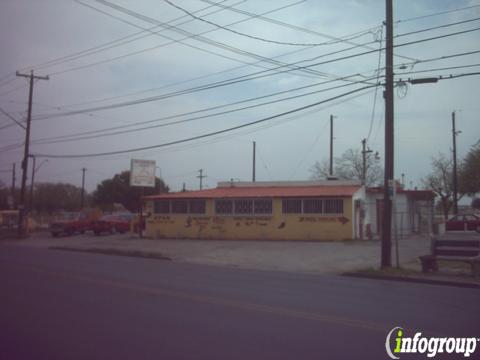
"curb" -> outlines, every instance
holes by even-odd
[[[101,248],[86,248],[84,249],[80,248],[76,248],[57,246],[52,246],[47,248],[50,250],[56,250],[76,252],[93,253],[97,254],[110,255],[132,257],[153,259],[164,260],[172,261],[170,260],[172,259],[159,253],[154,253],[144,252],[136,250],[124,250],[108,248],[103,249]]]
[[[457,287],[463,288],[480,289],[480,284],[477,284],[465,282],[460,282],[444,280],[438,280],[421,278],[411,277],[392,276],[386,275],[369,274],[350,272],[342,273],[341,276],[360,278],[372,279],[377,280],[386,280],[402,282],[418,283],[422,284],[439,285]]]

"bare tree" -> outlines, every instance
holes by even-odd
[[[430,189],[439,197],[439,205],[443,213],[445,219],[448,219],[448,216],[453,204],[452,200],[453,194],[453,164],[452,160],[446,157],[444,153],[439,153],[436,157],[432,157],[432,172],[421,180],[425,188]],[[460,194],[459,199],[463,196]]]
[[[344,180],[361,180],[363,172],[363,160],[361,151],[357,149],[348,149],[338,158],[334,158],[334,176]],[[366,185],[371,186],[378,185],[383,180],[383,169],[380,164],[380,160],[371,154],[366,154]],[[317,161],[310,170],[312,180],[319,180],[327,178],[329,175],[329,165],[327,160],[325,160],[321,163]]]
[[[480,193],[480,141],[475,144],[467,154],[462,163],[459,173],[459,181],[460,191],[469,195],[473,196],[477,193]]]

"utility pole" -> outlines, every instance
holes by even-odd
[[[334,116],[332,115],[330,115],[330,146],[329,173],[330,176],[333,176],[333,122]]]
[[[17,76],[24,77],[29,79],[29,96],[28,111],[26,131],[24,153],[22,164],[22,175],[21,186],[19,210],[18,227],[18,236],[21,237],[25,234],[24,227],[25,209],[25,192],[27,176],[28,161],[29,151],[30,133],[31,123],[32,105],[33,99],[33,87],[35,79],[42,80],[49,80],[48,76],[43,77],[39,76],[35,76],[32,69],[29,74],[22,74],[17,71],[16,74]]]
[[[453,207],[454,215],[458,215],[458,191],[457,170],[457,165],[456,142],[456,136],[461,132],[457,132],[456,129],[455,115],[456,115],[454,110],[452,113],[452,125],[453,147]]]
[[[16,173],[16,165],[17,164],[13,163],[12,172],[12,177],[11,194],[13,198],[15,195],[15,191]]]
[[[386,0],[386,19],[385,23],[386,29],[386,52],[385,89],[384,93],[385,105],[385,166],[383,210],[383,215],[381,251],[381,268],[391,267],[391,240],[392,218],[392,201],[390,191],[393,197],[394,177],[394,104],[393,61],[393,0]]]
[[[255,182],[256,180],[256,143],[257,142],[253,141],[253,159],[252,178],[252,182]]]
[[[30,211],[33,207],[33,195],[34,181],[36,162],[36,158],[34,155],[30,155],[31,158],[32,156],[33,162],[31,180],[30,190],[29,203],[29,209]]]
[[[196,177],[200,179],[200,190],[202,190],[203,186],[203,178],[208,177],[205,175],[203,175],[203,169],[200,169],[199,171],[199,175]]]
[[[366,148],[366,139],[364,139],[360,142],[362,142],[362,185],[366,185],[367,165],[367,154],[373,152],[372,150]]]
[[[81,199],[81,210],[83,210],[84,206],[84,201],[85,183],[85,174],[86,168],[82,168],[82,182]]]

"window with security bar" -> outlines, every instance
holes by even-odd
[[[255,199],[254,202],[254,213],[257,214],[272,214],[272,199]]]
[[[328,199],[324,200],[324,213],[327,214],[343,214],[344,211],[343,206],[343,199]]]
[[[170,201],[168,200],[156,200],[154,203],[154,213],[159,214],[166,214],[170,213]]]
[[[286,214],[298,214],[302,213],[302,200],[300,199],[283,199],[282,202],[282,212]]]
[[[249,199],[236,199],[238,200],[234,200],[235,212],[235,214],[243,214],[241,215],[250,214],[248,215],[253,214],[253,200]]]
[[[180,214],[184,214],[188,213],[188,201],[184,200],[172,200],[171,205],[171,212],[173,213]]]
[[[303,202],[303,213],[310,214],[322,214],[323,212],[323,203],[324,203],[322,199],[304,199]]]
[[[206,201],[204,200],[190,200],[189,203],[189,213],[194,214],[205,214],[206,212]]]
[[[233,212],[233,201],[229,199],[220,199],[215,201],[215,213],[221,215],[225,215],[232,214]]]

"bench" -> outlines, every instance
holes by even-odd
[[[456,240],[442,240],[432,237],[431,250],[431,254],[422,256],[420,256],[420,259],[422,267],[422,272],[434,271],[438,271],[438,260],[447,261],[466,262],[471,266],[472,274],[475,276],[480,276],[480,239]]]

